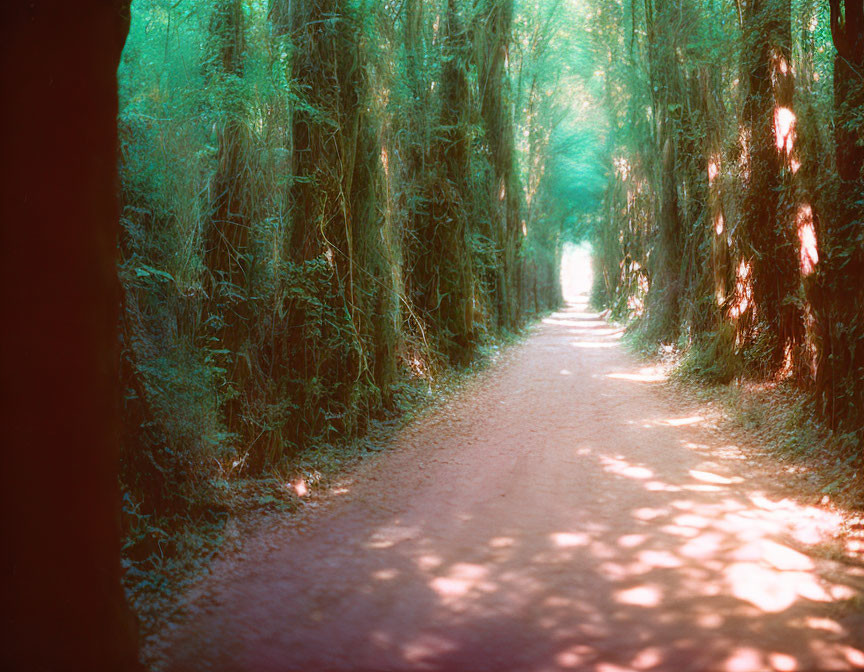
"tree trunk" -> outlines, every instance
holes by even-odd
[[[864,85],[861,80],[864,75],[864,2],[860,0],[830,0],[832,37],[837,51],[834,62],[834,100],[837,117],[835,121],[836,156],[838,173],[844,182],[852,182],[861,179],[861,171],[864,166],[864,147],[860,120],[855,127],[854,114],[864,106]],[[846,10],[841,17],[841,5]]]
[[[683,254],[683,235],[678,190],[678,170],[681,127],[680,119],[684,97],[680,68],[676,55],[676,48],[679,37],[676,19],[678,10],[675,6],[658,3],[656,8],[651,0],[645,0],[646,22],[648,37],[648,59],[653,117],[657,123],[656,147],[659,164],[655,172],[660,191],[656,211],[656,237],[651,260],[652,282],[647,301],[647,309],[652,328],[652,339],[667,342],[676,340],[680,326],[681,274],[681,261]]]
[[[828,218],[826,228],[830,243],[818,289],[819,300],[815,304],[820,345],[816,369],[816,384],[823,411],[832,427],[837,428],[844,426],[861,431],[864,417],[864,349],[861,345],[862,331],[861,316],[864,311],[864,290],[860,281],[864,274],[864,250],[862,229],[864,193],[864,137],[864,130],[855,118],[864,107],[864,3],[860,0],[830,0],[832,38],[836,48],[834,82],[836,161],[840,190],[836,216]]]
[[[229,353],[224,364],[230,381],[238,393],[225,402],[225,418],[227,429],[243,437],[242,398],[249,376],[248,359],[242,355],[249,332],[249,306],[246,294],[249,286],[246,257],[249,237],[248,205],[244,202],[247,174],[244,168],[244,150],[247,142],[243,116],[244,103],[236,96],[225,96],[228,100],[218,132],[218,163],[213,183],[213,213],[207,235],[206,262],[210,277],[210,308],[225,321],[218,334],[222,348]],[[216,5],[211,19],[210,36],[216,61],[214,84],[227,80],[227,87],[236,86],[234,79],[242,76],[245,45],[245,30],[242,4],[240,0],[227,0]]]
[[[514,133],[510,97],[509,75],[505,67],[510,42],[513,9],[511,0],[485,0],[480,10],[480,48],[476,57],[481,94],[480,109],[489,149],[489,158],[494,172],[488,197],[493,208],[492,229],[485,234],[495,242],[500,254],[495,270],[496,305],[499,325],[512,329],[518,324],[520,318],[519,269],[519,247],[521,242],[519,202],[519,191],[514,168]]]
[[[121,587],[118,462],[118,323],[119,290],[116,268],[118,222],[116,132],[117,98],[116,70],[128,28],[128,3],[91,0],[71,2],[5,2],[0,11],[0,73],[4,100],[0,152],[7,169],[0,194],[0,302],[5,313],[0,345],[2,392],[3,463],[0,480],[3,597],[1,667],[6,670],[138,670],[135,626]]]
[[[745,244],[749,249],[752,268],[752,289],[757,319],[773,339],[765,368],[772,372],[782,365],[786,344],[800,340],[802,333],[800,310],[788,298],[797,291],[799,280],[797,247],[791,222],[794,217],[794,205],[781,207],[780,192],[791,193],[791,163],[795,138],[795,117],[791,109],[794,87],[791,60],[790,0],[756,0],[750,7],[745,27],[742,79],[745,83],[744,118],[747,142],[745,150],[745,175],[743,211]]]

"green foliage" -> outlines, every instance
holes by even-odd
[[[595,0],[587,4],[582,25],[592,41],[582,71],[587,106],[603,110],[608,120],[604,132],[607,187],[590,229],[597,269],[592,300],[596,307],[637,325],[632,336],[644,351],[655,352],[658,343],[677,344],[684,352],[679,375],[725,384],[741,376],[773,381],[789,379],[808,392],[815,408],[837,434],[857,445],[864,434],[864,311],[862,223],[864,85],[852,71],[864,58],[861,36],[844,36],[844,27],[830,27],[830,3],[766,0],[749,3],[702,3],[691,0],[648,4],[631,0]],[[790,135],[777,140],[782,119],[792,123]],[[583,123],[585,136],[596,128]]]
[[[575,75],[561,76],[565,58],[549,42],[576,45],[561,8],[493,0],[477,3],[410,0],[399,6],[357,0],[185,0],[135,0],[129,38],[118,73],[120,88],[121,262],[124,413],[122,452],[129,581],[143,591],[159,588],[174,568],[183,535],[196,528],[206,537],[199,550],[218,543],[221,510],[236,510],[238,491],[258,506],[281,506],[285,495],[263,484],[298,469],[322,474],[322,463],[346,460],[373,427],[417,406],[453,366],[470,365],[526,320],[559,304],[558,269],[562,240],[575,237],[572,203],[587,196],[575,174],[589,169],[572,156],[581,150],[573,127],[561,122],[573,105],[568,92]]]
[[[737,351],[735,340],[735,328],[729,324],[724,324],[715,332],[699,334],[696,339],[686,350],[683,357],[675,371],[677,376],[703,381],[709,384],[728,384],[738,376],[743,370],[742,358]]]

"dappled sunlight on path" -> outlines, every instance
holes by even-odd
[[[769,483],[754,482],[738,449],[706,430],[701,414],[676,407],[657,390],[663,373],[627,357],[618,346],[620,332],[579,305],[548,317],[529,340],[432,416],[408,428],[389,452],[344,491],[298,522],[276,520],[247,540],[241,553],[219,560],[211,578],[196,591],[187,624],[174,633],[169,670],[294,670],[590,670],[598,672],[629,670],[843,670],[864,667],[862,620],[852,608],[863,580],[859,571],[814,557],[807,549],[830,534],[839,522],[827,511],[795,501]]]

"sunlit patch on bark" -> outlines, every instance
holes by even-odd
[[[746,126],[742,126],[739,131],[739,141],[740,149],[739,162],[741,178],[746,183],[750,177],[750,161],[751,163],[750,144],[751,137],[749,129]]]
[[[774,114],[775,140],[778,151],[791,154],[794,145],[795,133],[796,116],[792,110],[786,107],[776,107]]]
[[[739,265],[736,274],[736,281],[735,300],[730,309],[730,314],[732,318],[737,318],[746,312],[752,302],[752,287],[751,266],[748,261],[742,260]]]
[[[800,243],[800,268],[802,275],[807,276],[813,273],[819,260],[818,249],[818,245],[816,236],[812,210],[811,206],[804,204],[799,209],[796,218],[796,223],[798,235]]]
[[[722,235],[725,227],[725,220],[722,213],[718,213],[715,222],[715,232],[717,236]]]
[[[780,377],[784,377],[790,375],[794,369],[794,362],[793,349],[791,343],[787,343],[784,348],[784,357],[783,364],[779,372]]]
[[[714,180],[715,180],[719,173],[719,161],[715,158],[712,157],[708,165],[708,171],[709,185],[713,184]]]
[[[388,153],[386,148],[382,147],[380,154],[381,163],[387,177],[389,177],[389,158]]]

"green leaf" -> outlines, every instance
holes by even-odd
[[[136,269],[136,277],[151,277],[153,276],[176,283],[174,277],[170,274],[166,272],[148,265],[142,265]]]

